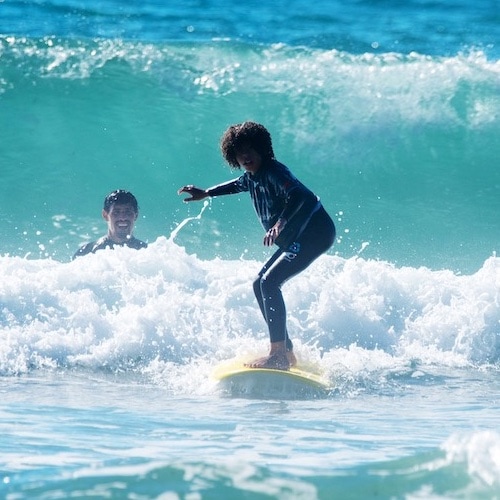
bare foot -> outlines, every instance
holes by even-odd
[[[288,359],[288,355],[283,354],[272,354],[268,356],[261,358],[249,363],[246,363],[245,366],[251,368],[262,368],[284,370],[289,370],[290,366],[290,363]]]
[[[293,351],[287,351],[286,354],[289,364],[290,367],[293,367],[297,365],[297,359]]]

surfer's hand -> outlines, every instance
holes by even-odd
[[[192,185],[188,185],[183,187],[178,190],[178,194],[186,193],[190,195],[190,197],[184,199],[183,202],[197,201],[202,200],[208,196],[207,191],[200,188],[198,188]]]
[[[272,246],[286,224],[286,220],[281,218],[267,231],[263,242],[265,246]]]

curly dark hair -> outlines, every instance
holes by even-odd
[[[238,150],[243,146],[249,146],[256,151],[261,156],[263,161],[268,161],[274,158],[274,154],[271,136],[267,129],[262,125],[251,121],[247,121],[241,124],[231,125],[224,133],[220,142],[220,146],[222,154],[226,162],[233,168],[237,169],[241,168],[236,158]]]

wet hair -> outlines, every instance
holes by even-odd
[[[274,159],[274,154],[271,136],[267,129],[263,125],[249,121],[243,123],[230,126],[224,133],[220,142],[220,146],[222,154],[226,162],[233,168],[237,169],[241,168],[236,158],[238,150],[243,146],[249,146],[259,154],[264,162]]]
[[[139,209],[138,203],[136,198],[131,192],[124,190],[119,189],[112,192],[105,197],[103,209],[107,212],[109,212],[112,206],[116,204],[128,204],[132,206],[136,214],[138,213]]]

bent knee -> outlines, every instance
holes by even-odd
[[[270,276],[265,275],[260,278],[259,282],[259,286],[261,291],[264,296],[269,296],[280,290],[281,283],[278,282]]]
[[[253,282],[253,288],[254,292],[256,295],[260,295],[261,293],[261,288],[262,276],[258,275],[256,278]]]

